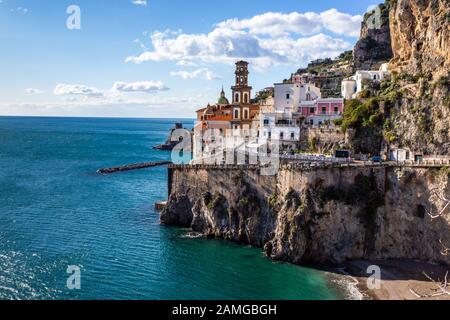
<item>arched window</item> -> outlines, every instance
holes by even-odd
[[[235,102],[237,103],[241,102],[239,100],[239,93],[236,93],[235,96]]]
[[[235,109],[234,113],[234,117],[235,119],[239,119],[239,110],[237,109]]]
[[[248,94],[246,93],[244,93],[244,103],[248,103]]]
[[[307,101],[311,101],[311,94],[309,93],[306,94],[306,99]]]
[[[247,109],[245,109],[244,112],[244,119],[248,119],[249,117],[249,113]]]

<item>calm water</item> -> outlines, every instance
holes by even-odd
[[[263,257],[261,250],[220,241],[186,238],[187,230],[162,227],[158,224],[158,215],[153,208],[153,202],[167,198],[166,168],[155,168],[106,176],[95,174],[98,168],[129,163],[170,159],[170,153],[152,150],[151,146],[163,142],[175,120],[22,118],[0,117],[0,299],[334,299],[342,297],[324,276],[316,271],[287,264],[275,263]],[[70,291],[66,286],[68,265],[81,266],[81,290]]]

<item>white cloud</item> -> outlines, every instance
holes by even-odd
[[[326,30],[333,33],[356,37],[358,36],[363,17],[359,15],[352,16],[352,15],[340,12],[334,8],[320,13],[308,12],[304,13],[294,12],[288,14],[284,14],[275,12],[269,12],[255,16],[249,19],[230,19],[220,23],[216,26],[234,30],[247,30],[250,34],[254,34],[276,36],[285,36],[293,33],[305,36],[316,34]]]
[[[148,61],[161,61],[168,60],[186,63],[195,62],[213,63],[217,62],[231,64],[240,59],[249,60],[256,69],[264,69],[276,64],[285,63],[298,66],[305,64],[313,59],[338,56],[342,51],[352,49],[352,44],[344,40],[321,34],[300,38],[294,38],[287,36],[275,38],[260,38],[243,31],[217,28],[207,34],[185,34],[173,35],[168,32],[156,32],[151,35],[154,51],[146,51],[140,55],[128,57],[126,61],[138,64]]]
[[[154,50],[145,52],[138,56],[131,56],[126,59],[127,62],[132,62],[137,64],[148,61],[159,61],[168,60],[190,62],[219,62],[232,63],[237,59],[245,58],[250,60],[257,65],[259,61],[270,59],[278,61],[282,61],[284,57],[277,55],[273,51],[265,49],[260,46],[260,40],[244,31],[239,31],[221,28],[217,28],[207,34],[174,34],[170,31],[160,32],[154,32],[151,37]]]
[[[220,77],[216,75],[210,70],[206,68],[201,68],[191,72],[187,71],[176,71],[169,73],[173,76],[178,76],[182,78],[187,80],[190,79],[194,79],[199,78],[207,80],[216,80],[221,79]]]
[[[141,6],[147,6],[147,0],[133,0],[132,2],[134,5]]]
[[[60,84],[59,84],[55,86],[54,93],[56,95],[73,95],[91,97],[100,97],[104,95],[101,91],[94,87],[90,87],[85,85]]]
[[[13,8],[9,10],[12,12],[16,12],[24,14],[26,14],[30,11],[27,8],[19,7],[15,8],[15,9]]]
[[[125,82],[115,82],[113,86],[113,90],[119,92],[137,92],[154,93],[158,91],[166,91],[170,89],[161,81],[156,82],[150,81],[142,81],[140,82],[127,83]]]
[[[278,64],[304,65],[312,59],[338,56],[344,50],[350,50],[354,44],[330,34],[342,35],[350,37],[358,37],[363,16],[343,13],[335,9],[331,9],[320,13],[309,12],[305,13],[295,12],[288,14],[270,12],[247,19],[231,19],[218,23],[211,32],[199,34],[187,34],[180,31],[174,32],[169,30],[153,32],[150,37],[152,48],[138,55],[126,57],[126,61],[138,64],[148,61],[174,61],[179,65],[184,65],[208,63],[226,63],[231,64],[240,59],[245,59],[251,62],[256,69],[263,69]],[[193,73],[179,72],[178,75],[187,78]]]
[[[352,16],[346,13],[342,13],[335,9],[331,9],[321,13],[322,24],[324,28],[335,33],[349,36],[354,37],[359,37],[360,34],[361,24],[363,20],[363,15],[358,15]]]
[[[39,89],[32,88],[28,88],[24,90],[27,92],[25,93],[32,94],[42,94],[45,92]]]

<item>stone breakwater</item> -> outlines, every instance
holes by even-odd
[[[160,161],[156,162],[151,162],[132,164],[114,167],[101,169],[98,170],[97,173],[104,174],[109,174],[118,172],[129,171],[148,168],[166,165],[172,164],[172,162],[170,161]]]
[[[440,216],[433,219],[428,213],[439,211],[446,206],[445,199],[450,199],[449,167],[404,167],[389,165],[359,166],[332,166],[313,167],[305,165],[282,165],[275,176],[262,176],[257,166],[199,166],[169,166],[169,200],[161,215],[161,224],[187,227],[208,237],[230,240],[263,248],[269,258],[296,263],[338,263],[355,259],[413,259],[450,265],[450,255],[445,255],[450,245],[450,212],[445,212]]]

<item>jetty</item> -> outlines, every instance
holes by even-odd
[[[98,173],[103,174],[110,174],[118,172],[128,171],[141,169],[160,166],[169,165],[173,163],[170,161],[159,161],[155,162],[149,162],[133,164],[126,165],[108,168],[100,169],[96,172]]]

